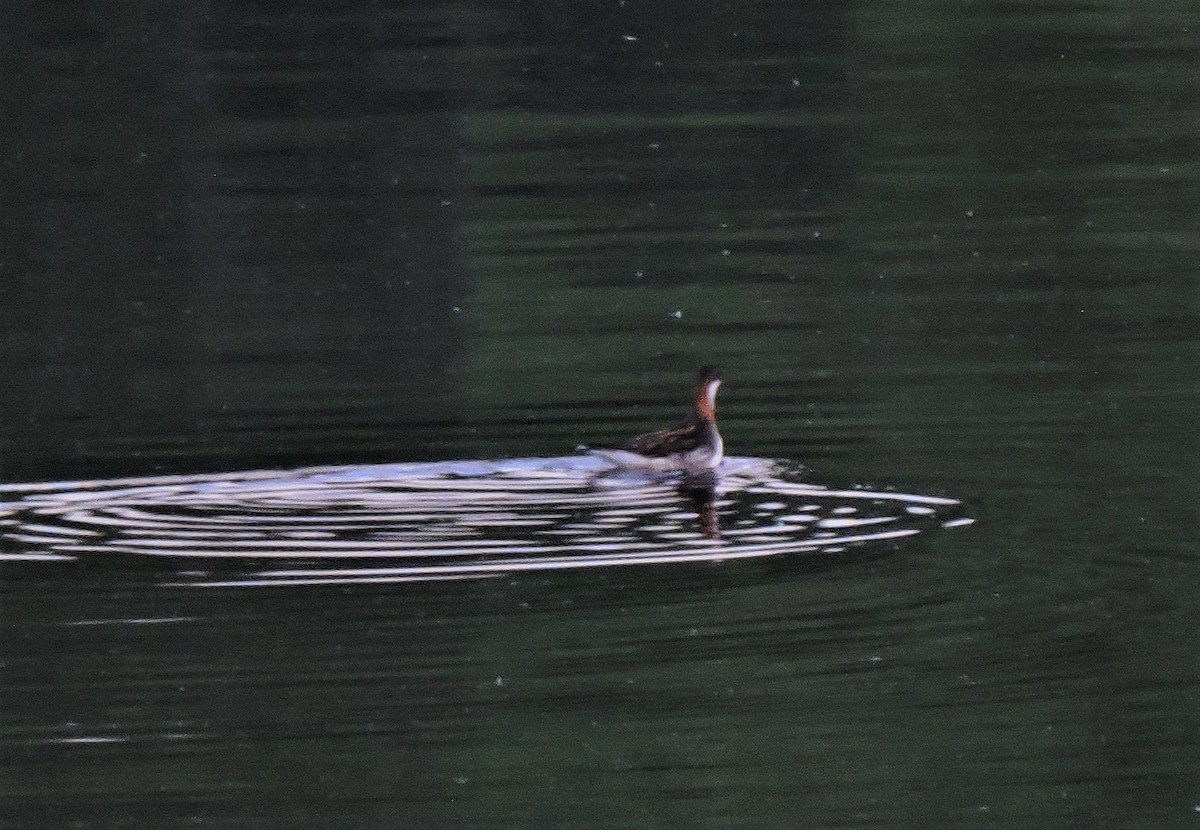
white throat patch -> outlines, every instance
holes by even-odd
[[[715,409],[716,394],[721,383],[720,379],[710,380],[707,386],[705,392],[707,402],[709,409]]]

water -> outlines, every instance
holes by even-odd
[[[734,3],[716,6],[457,2],[424,7],[135,4],[115,17],[61,5],[6,14],[0,94],[6,116],[0,268],[0,477],[4,478],[0,582],[0,825],[19,827],[680,827],[1186,827],[1197,823],[1197,356],[1196,9],[1175,3],[1146,14],[1118,2],[1079,6]],[[666,485],[615,480],[591,489],[574,449],[676,422],[697,366],[722,366],[721,433],[739,463],[706,510]],[[818,524],[848,518],[890,520],[854,529]]]
[[[876,549],[934,526],[950,528],[972,523],[953,499],[862,490],[838,491],[801,482],[789,465],[744,458],[728,459],[713,485],[654,479],[615,470],[597,457],[378,465],[239,474],[0,487],[7,498],[0,511],[0,561],[71,561],[108,555],[154,556],[165,560],[166,584],[208,587],[372,583],[499,577],[529,571],[677,564]],[[311,562],[307,567],[254,568],[261,559]],[[227,574],[195,569],[195,562],[234,568]]]

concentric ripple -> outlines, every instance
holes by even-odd
[[[482,578],[533,570],[665,564],[842,551],[852,546],[888,544],[921,531],[970,523],[957,500],[865,490],[833,490],[801,481],[795,465],[753,458],[729,458],[715,491],[681,491],[678,485],[624,475],[598,476],[606,465],[590,456],[307,468],[298,470],[0,486],[0,560],[67,560],[100,555],[156,557],[170,565],[169,584],[199,586],[255,586]]]

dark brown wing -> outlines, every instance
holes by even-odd
[[[652,457],[663,457],[693,449],[699,444],[700,434],[697,422],[690,422],[677,427],[653,432],[637,436],[624,443],[621,448]]]

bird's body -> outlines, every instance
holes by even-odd
[[[624,469],[656,473],[683,472],[686,476],[710,473],[720,466],[724,455],[724,445],[715,421],[715,398],[721,380],[715,368],[708,366],[701,369],[696,384],[692,408],[685,422],[676,427],[639,435],[618,446],[592,448],[591,452]]]

